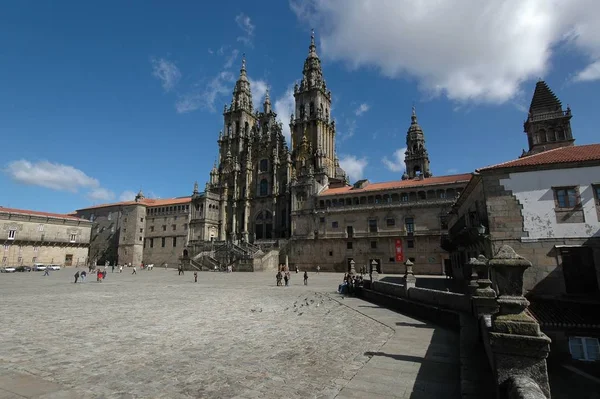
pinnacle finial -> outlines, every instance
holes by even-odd
[[[198,183],[196,180],[194,183],[193,193],[195,194],[199,193],[199,190]]]
[[[315,36],[314,29],[311,29],[311,40],[309,48],[309,54],[315,54],[316,52]]]
[[[417,121],[416,109],[413,103],[412,110],[411,120],[414,125],[415,123],[416,125]]]
[[[243,53],[242,58],[242,64],[240,72],[243,74],[247,73],[246,72],[246,62],[245,53]]]
[[[265,94],[265,103],[270,103],[270,97],[269,90],[267,87]]]

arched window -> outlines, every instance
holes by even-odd
[[[232,134],[232,127],[231,123],[229,124],[228,125],[227,129],[227,133],[230,137]]]
[[[558,140],[564,140],[566,139],[565,134],[565,132],[563,128],[558,128],[557,135],[558,136]]]
[[[261,172],[267,172],[268,170],[268,161],[267,159],[263,159],[260,161],[259,170]]]
[[[315,110],[314,102],[311,102],[310,105],[309,114],[311,117],[314,116]]]
[[[299,111],[300,118],[304,118],[305,114],[305,109],[303,104],[300,104]]]
[[[546,131],[544,129],[540,129],[538,132],[539,138],[539,143],[545,143],[547,142]]]
[[[247,122],[245,122],[244,133],[245,136],[248,136],[249,132],[249,123]]]
[[[260,181],[259,194],[261,196],[267,196],[268,194],[268,184],[269,184],[267,179],[263,179]]]

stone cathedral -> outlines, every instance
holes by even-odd
[[[331,94],[326,85],[316,47],[313,32],[308,55],[305,61],[301,83],[294,88],[295,112],[290,119],[291,149],[287,144],[283,135],[282,123],[278,121],[267,92],[261,110],[254,110],[250,83],[247,77],[246,60],[243,59],[239,77],[234,88],[231,103],[225,106],[223,112],[224,124],[218,138],[219,152],[203,194],[194,187],[192,218],[190,225],[192,236],[202,241],[223,241],[248,242],[289,238],[293,221],[290,216],[293,210],[302,208],[304,203],[323,186],[346,183],[346,177],[335,154],[335,122],[330,118]]]

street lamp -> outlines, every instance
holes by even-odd
[[[355,263],[354,259],[351,259],[350,262],[351,269],[350,270],[350,275],[354,275],[356,274],[355,267]]]

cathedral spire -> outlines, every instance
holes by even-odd
[[[315,36],[314,29],[311,29],[311,37],[309,49],[309,58],[313,58],[314,57],[318,58],[316,51]]]
[[[232,110],[236,110],[243,109],[251,113],[253,109],[250,83],[247,76],[246,63],[245,53],[242,57],[242,62],[239,77],[235,85],[233,93],[232,102],[231,106]]]
[[[265,113],[267,114],[271,112],[271,102],[269,93],[269,89],[267,88],[266,90],[264,104],[263,102],[264,112]]]
[[[425,140],[423,131],[417,121],[416,109],[413,105],[412,109],[411,120],[411,124],[407,132],[406,141],[407,151],[406,149],[405,158],[406,170],[402,177],[403,180],[419,177],[431,177],[429,157],[425,145]]]

